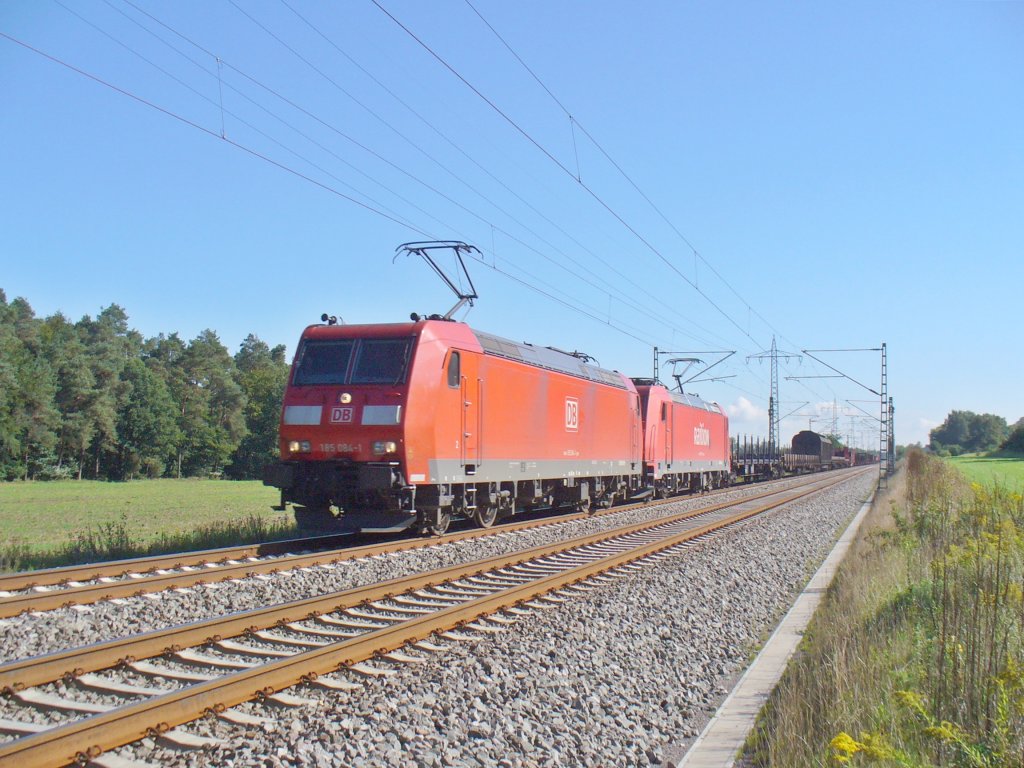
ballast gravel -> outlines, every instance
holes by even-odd
[[[449,647],[420,665],[396,665],[397,673],[384,678],[363,679],[363,689],[347,695],[303,685],[289,691],[316,702],[296,708],[246,703],[241,709],[269,719],[260,726],[243,727],[208,718],[186,726],[190,732],[223,740],[223,745],[188,751],[148,739],[115,752],[124,758],[175,766],[393,766],[413,768],[451,766],[660,766],[679,744],[693,737],[727,693],[725,687],[791,602],[870,491],[876,477],[871,473],[789,506],[595,588],[552,609],[534,611],[507,630],[466,643],[446,641]]]
[[[303,568],[227,581],[212,581],[205,585],[19,616],[11,619],[0,619],[0,663],[49,653],[69,647],[87,645],[262,607],[306,598],[556,542],[707,505],[712,497],[687,497],[671,505],[643,508],[569,522],[552,519],[553,524],[525,531],[500,533],[496,536],[451,543],[441,546],[346,561],[324,567]],[[742,498],[767,490],[763,484],[735,489],[712,498],[716,501]]]

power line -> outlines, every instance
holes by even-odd
[[[347,200],[371,212],[429,238],[438,236],[396,218],[347,195],[319,181],[232,139],[221,136],[216,132],[116,85],[37,48],[0,30],[0,36],[34,53],[175,120],[234,147],[337,196]],[[651,341],[640,336],[621,326],[604,319],[587,308],[582,308],[507,271],[480,259],[481,264],[501,275],[573,311],[595,320],[600,323],[644,344],[653,345]]]
[[[697,285],[684,274],[663,254],[596,193],[578,178],[524,129],[472,84],[452,66],[399,20],[383,7],[378,0],[370,1],[443,66],[462,82],[559,168],[570,177],[610,214],[615,218],[667,266],[689,285],[745,336],[757,345],[756,340]]]
[[[344,181],[323,167],[284,144],[233,112],[224,108],[222,102],[216,102],[119,39],[82,16],[59,0],[53,0],[57,5],[144,62],[211,105],[220,107],[222,118],[220,137],[226,138],[223,119],[225,113],[285,151],[356,193],[361,194],[375,205],[397,217],[412,228],[402,216],[371,196]],[[351,164],[279,116],[262,106],[234,87],[229,85],[230,89],[316,146],[370,181],[443,226],[444,224],[414,203]],[[170,45],[173,50],[207,74],[221,82],[221,78]],[[150,34],[155,34],[112,6],[111,8]],[[223,62],[218,58],[218,64]],[[162,42],[167,43],[156,36]]]
[[[705,264],[711,271],[753,315],[757,316],[765,325],[782,339],[794,346],[800,346],[794,344],[779,331],[738,292],[733,286],[676,226],[586,128],[557,97],[553,92],[494,27],[469,0],[465,0],[466,4],[555,103],[568,118],[572,127],[578,127],[582,132],[606,159],[659,216],[692,251],[695,257]]]
[[[446,134],[395,93],[326,35],[315,25],[297,11],[285,0],[279,0],[283,5],[342,56],[441,138],[460,154],[528,208],[585,252],[638,290],[643,290],[633,279],[588,247],[521,195],[514,190],[469,154]],[[504,211],[503,212],[539,240],[574,263],[579,264],[576,260]],[[680,317],[703,332],[715,335],[712,331],[701,326],[689,318]],[[496,228],[504,234],[525,245],[519,240],[508,233]],[[663,301],[657,301],[665,308],[672,311]]]
[[[217,61],[248,80],[309,117],[353,144],[444,199],[484,223],[551,263],[578,278],[580,274],[571,271],[551,257],[530,245],[520,238],[493,223],[484,217],[468,208],[432,185],[407,171],[357,140],[328,123],[272,88],[264,84],[228,62],[216,57]],[[488,198],[455,174],[446,166],[428,154],[411,140],[399,133],[407,142],[411,144],[471,190],[497,210],[549,247],[586,272],[587,267],[559,248],[526,225],[496,203]],[[384,121],[379,115],[364,104],[356,99],[346,90],[341,87],[308,59],[297,52],[294,47],[285,42],[281,37],[271,31],[262,23],[237,5],[233,0],[229,0],[234,7],[297,58],[338,88],[356,103],[379,120]],[[652,316],[648,311],[640,307],[625,294],[618,287],[605,282],[605,287],[600,287],[586,277],[583,281],[605,292],[611,291],[617,294],[622,301],[642,313],[667,325],[677,332],[703,342],[707,341],[677,327],[665,319]],[[151,19],[210,56],[215,58],[214,54],[144,10],[140,9],[129,0],[123,0]],[[590,250],[586,249],[595,258],[640,291],[644,289],[628,276]],[[664,302],[659,300],[658,304],[677,315],[690,325],[707,334],[714,336],[714,332],[683,316]],[[351,61],[355,62],[335,45],[314,26],[282,0],[284,5],[334,47]],[[388,190],[426,215],[431,216],[422,209],[391,190]],[[477,163],[477,165],[509,191],[516,194],[496,177]],[[548,217],[540,214],[547,222],[554,224]],[[372,78],[374,82],[384,87],[376,78]],[[326,151],[336,157],[333,153],[317,144]],[[539,213],[535,207],[530,205],[531,209]],[[360,173],[369,178],[367,174],[355,169]],[[572,238],[578,244],[585,248],[580,242]],[[456,145],[448,139],[450,143],[458,149]],[[520,196],[516,195],[518,199],[523,200]],[[385,88],[390,95],[392,92]],[[565,231],[561,231],[571,238]],[[345,161],[338,159],[353,167]],[[273,116],[277,116],[267,111]]]

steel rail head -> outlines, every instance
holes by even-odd
[[[185,688],[0,745],[0,762],[17,761],[19,768],[73,763],[81,756],[97,757],[107,750],[190,721],[211,710],[222,709],[253,699],[264,697],[315,676],[377,657],[413,642],[530,600],[701,536],[817,492],[845,480],[846,476],[828,483],[812,483],[787,497],[753,507],[723,520],[712,522],[593,562],[498,591],[467,604],[445,608],[421,618],[412,619],[347,640],[303,652]]]
[[[56,680],[69,673],[95,671],[116,665],[124,658],[142,659],[208,642],[211,637],[229,637],[311,617],[315,612],[328,613],[361,606],[365,608],[372,602],[395,594],[467,577],[479,575],[579,547],[595,544],[661,525],[668,521],[677,521],[708,514],[730,506],[786,493],[788,490],[774,490],[747,497],[739,501],[724,501],[655,520],[650,520],[516,552],[498,555],[425,573],[395,578],[381,583],[352,588],[327,595],[319,595],[283,604],[255,609],[128,637],[11,662],[0,666],[0,692],[7,692]]]
[[[178,572],[148,575],[145,579],[113,583],[104,582],[63,589],[14,595],[0,599],[0,618],[7,618],[33,611],[43,611],[88,604],[110,599],[136,596],[140,594],[194,586],[205,583],[264,574],[273,574],[285,569],[318,565],[327,560],[332,563],[380,554],[419,549],[446,543],[489,536],[499,532],[514,532],[595,517],[595,513],[577,513],[551,518],[520,522],[498,527],[457,532],[441,538],[413,539],[289,556],[266,561],[240,563],[198,572]],[[634,504],[598,512],[603,516],[631,510]],[[165,561],[176,560],[180,566],[189,558],[180,555]],[[125,564],[139,561],[119,561],[116,568],[123,572]],[[669,499],[656,503],[667,504],[680,499]],[[156,558],[143,558],[152,566]],[[202,554],[209,562],[211,550]],[[758,496],[776,492],[768,489]],[[86,570],[102,566],[88,566]]]

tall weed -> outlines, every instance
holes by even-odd
[[[970,485],[949,465],[913,450],[888,499],[879,499],[863,530],[870,531],[853,546],[795,657],[765,708],[747,746],[747,758],[755,765],[829,765],[864,763],[907,766],[1024,766],[1024,502],[1021,495],[997,486]]]

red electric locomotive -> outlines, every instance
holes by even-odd
[[[265,468],[264,483],[281,489],[281,507],[294,503],[297,522],[304,527],[323,527],[343,515],[352,527],[399,530],[415,526],[425,532],[444,532],[453,518],[469,518],[484,528],[520,509],[571,505],[579,510],[657,495],[703,490],[727,483],[729,471],[728,421],[720,407],[690,395],[672,393],[655,381],[635,380],[591,364],[585,355],[512,342],[451,320],[453,313],[477,297],[461,256],[477,251],[465,243],[451,241],[403,244],[397,251],[421,256],[460,299],[446,315],[386,325],[335,325],[335,320],[305,329],[293,363],[282,411],[280,445],[282,461]],[[456,287],[430,254],[437,250],[450,250],[469,289]]]
[[[636,494],[644,485],[640,399],[633,383],[624,375],[589,364],[585,357],[498,338],[445,318],[395,324],[309,326],[301,337],[284,400],[280,436],[281,462],[265,468],[264,483],[281,488],[281,504],[294,503],[297,521],[305,527],[318,527],[343,515],[370,519],[370,527],[443,532],[452,518],[470,518],[484,528],[517,509],[572,504],[583,510],[593,504],[606,506]]]
[[[661,498],[679,493],[701,491],[728,485],[730,471],[730,445],[728,433],[728,418],[718,404],[705,401],[695,395],[673,392],[650,379],[634,379],[641,401],[645,431],[644,458],[646,483]]]

